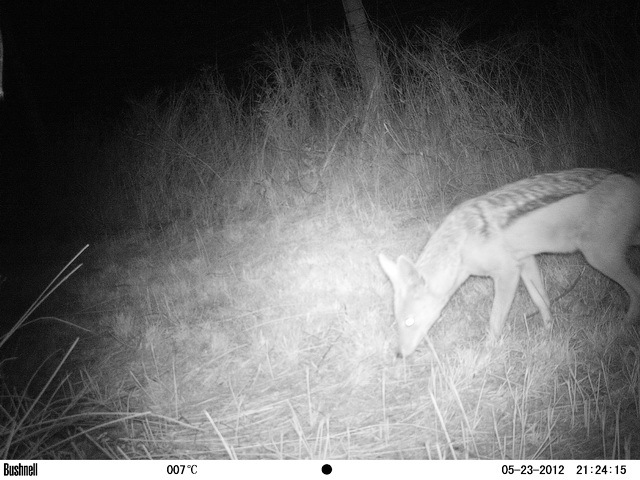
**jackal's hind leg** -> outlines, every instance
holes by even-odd
[[[605,251],[605,245],[590,245],[591,248],[583,248],[583,253],[587,261],[595,268],[616,282],[625,289],[629,296],[629,306],[626,316],[626,321],[631,322],[640,320],[640,278],[633,273],[628,264],[625,257],[626,250],[626,246],[608,244]]]

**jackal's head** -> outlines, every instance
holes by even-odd
[[[413,352],[431,327],[439,318],[450,296],[438,285],[430,285],[429,281],[421,275],[414,264],[406,256],[400,256],[396,263],[381,253],[378,258],[382,268],[391,281],[394,291],[394,311],[399,333],[399,345],[397,357],[406,357]]]

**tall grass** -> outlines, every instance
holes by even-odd
[[[9,341],[21,335],[21,329],[31,323],[39,322],[44,319],[33,317],[35,311],[80,268],[81,264],[71,267],[77,258],[87,249],[88,245],[78,252],[49,284],[11,328],[0,337],[0,459],[117,459],[128,458],[126,451],[131,449],[118,446],[112,435],[124,427],[133,428],[141,420],[154,422],[158,419],[146,412],[134,413],[114,411],[111,403],[100,397],[99,390],[86,370],[81,376],[69,365],[69,358],[78,345],[79,337],[72,342],[54,366],[49,365],[55,353],[38,349],[36,345],[29,345],[13,358],[7,356]],[[25,356],[32,355],[39,357],[42,362],[37,369],[31,370],[23,365]],[[29,377],[25,383],[7,381],[21,375]],[[89,333],[84,327],[71,325],[85,333]],[[60,319],[54,319],[59,323],[70,323]]]
[[[353,203],[371,195],[374,203],[428,210],[427,199],[435,195],[452,201],[536,172],[585,165],[610,165],[626,161],[623,153],[615,154],[619,135],[611,136],[617,121],[613,112],[596,66],[566,45],[555,45],[532,32],[501,39],[490,44],[462,44],[461,31],[445,25],[434,31],[415,30],[399,41],[390,37],[380,37],[384,104],[378,106],[377,124],[363,137],[359,127],[369,99],[362,92],[348,37],[336,33],[291,43],[273,38],[261,44],[247,70],[247,81],[242,94],[232,94],[216,71],[208,71],[180,90],[164,93],[158,91],[132,103],[125,130],[128,153],[122,156],[124,171],[130,182],[124,187],[134,200],[138,221],[145,226],[161,225],[176,219],[191,219],[202,225],[218,225],[249,212],[273,213],[288,208],[320,202]]]

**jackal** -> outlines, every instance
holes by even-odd
[[[625,257],[629,245],[640,245],[640,179],[601,169],[580,168],[535,176],[512,183],[465,202],[454,208],[430,238],[415,264],[403,255],[395,263],[383,254],[379,255],[380,264],[393,285],[395,315],[399,332],[399,356],[406,356],[412,353],[441,314],[452,295],[470,275],[491,276],[494,282],[494,299],[490,316],[489,344],[499,339],[521,277],[547,328],[552,328],[550,302],[534,255],[541,253],[570,253],[579,250],[592,266],[622,286],[629,295],[629,307],[626,314],[626,321],[636,320],[640,315],[640,279],[629,267]]]

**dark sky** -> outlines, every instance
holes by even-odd
[[[280,36],[285,32],[294,37],[331,28],[344,29],[344,16],[341,0],[229,0],[155,0],[151,1],[119,0],[21,0],[4,3],[0,16],[0,21],[5,40],[7,93],[33,94],[46,120],[52,115],[63,115],[84,108],[87,103],[102,104],[117,102],[124,96],[141,94],[152,86],[167,86],[185,81],[204,65],[215,65],[233,82],[238,68],[253,52],[252,45],[262,40],[268,31]],[[487,0],[482,2],[393,0],[363,0],[365,8],[372,19],[393,31],[416,25],[426,26],[440,19],[466,23],[473,34],[493,36],[500,29],[520,27],[528,22],[547,22],[553,2]]]

